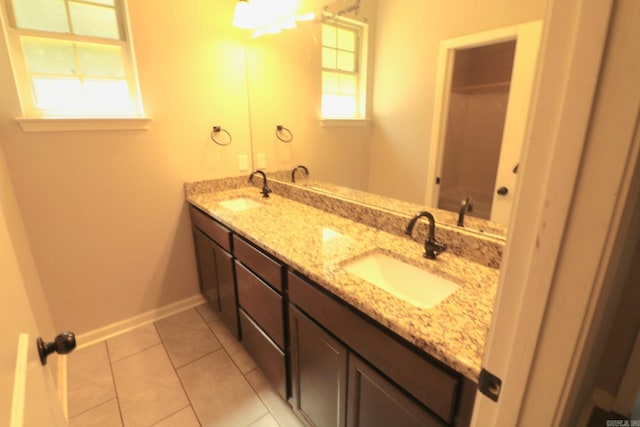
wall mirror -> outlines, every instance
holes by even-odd
[[[406,214],[413,214],[417,206],[458,211],[462,199],[470,195],[476,207],[471,214],[502,224],[507,224],[509,212],[493,215],[493,205],[503,202],[509,206],[514,197],[520,148],[517,142],[522,139],[527,117],[526,105],[530,95],[541,26],[539,21],[544,15],[545,0],[530,0],[516,3],[505,0],[442,2],[426,2],[422,0],[318,0],[314,5],[316,13],[325,12],[325,18],[338,17],[363,23],[366,32],[359,69],[366,71],[367,81],[361,90],[363,117],[349,120],[322,116],[322,20],[299,23],[298,28],[247,40],[247,76],[254,166],[269,172],[291,170],[300,163],[308,166],[313,184],[326,183],[331,189],[346,188],[391,198],[407,203]],[[292,131],[293,141],[282,143],[276,131],[278,124]],[[496,195],[502,186],[507,188],[507,195]],[[487,228],[505,231],[504,227]]]

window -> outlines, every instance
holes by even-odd
[[[142,113],[131,45],[126,26],[123,0],[2,0],[4,4],[4,23],[7,27],[8,44],[14,73],[22,103],[23,115],[27,117],[141,117]]]
[[[321,109],[323,118],[333,118],[356,119],[365,118],[366,69],[366,24],[358,23],[351,23],[350,21],[334,19],[330,22],[322,23],[322,51],[321,55],[322,67],[322,90]]]

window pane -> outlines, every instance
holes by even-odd
[[[353,52],[356,50],[356,38],[355,33],[351,30],[339,28],[337,31],[337,46],[339,49],[346,50]]]
[[[63,41],[52,39],[29,37],[21,37],[22,47],[28,70],[31,73],[69,75],[73,75],[77,74],[74,50],[72,42]]]
[[[17,28],[40,30],[62,33],[69,33],[69,28],[64,0],[13,0],[13,7]]]
[[[79,43],[77,48],[81,72],[83,75],[97,77],[106,77],[121,78],[125,76],[125,72],[123,64],[122,49],[120,46],[105,45],[84,43]]]
[[[32,79],[36,102],[37,107],[45,109],[69,109],[77,106],[82,98],[82,85],[79,79],[63,78],[54,78],[36,77]]]
[[[355,76],[351,75],[340,75],[339,93],[343,95],[356,95],[357,91],[357,80]]]
[[[355,71],[355,61],[356,59],[354,53],[341,51],[337,51],[337,69],[345,71],[349,71],[351,72]]]
[[[357,110],[355,97],[324,94],[322,95],[322,114],[326,117],[352,117],[356,115]]]
[[[323,48],[322,51],[322,68],[336,69],[336,58],[337,58],[335,50],[330,48]]]
[[[322,93],[330,93],[337,94],[339,91],[339,81],[337,73],[329,72],[322,72]]]
[[[330,47],[337,47],[336,32],[336,27],[326,24],[322,24],[322,45]]]
[[[101,110],[128,109],[132,108],[128,86],[126,80],[99,80],[85,80],[85,88],[87,97],[91,100],[90,107]]]
[[[113,39],[120,39],[116,13],[114,8],[79,3],[69,2],[69,6],[73,30],[74,34],[84,35],[98,37]]]

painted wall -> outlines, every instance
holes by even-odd
[[[245,34],[231,26],[234,1],[192,0],[187,8],[168,1],[136,0],[128,4],[144,106],[153,123],[148,131],[122,131],[23,133],[12,119],[21,114],[3,41],[0,44],[0,139],[31,249],[56,330],[67,329],[82,333],[194,295],[198,292],[196,268],[189,220],[184,200],[183,182],[246,174],[238,169],[238,154],[250,156],[249,129],[243,43]],[[220,125],[233,133],[233,144],[225,149],[209,141],[212,125]]]
[[[376,28],[376,53],[374,66],[373,131],[371,146],[369,191],[418,203],[423,202],[425,197],[428,158],[431,135],[438,49],[440,41],[473,33],[543,19],[546,1],[542,0],[511,1],[507,0],[439,2],[427,2],[420,0],[378,1]]]

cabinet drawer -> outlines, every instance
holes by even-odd
[[[279,291],[283,292],[283,281],[282,274],[283,268],[281,264],[237,236],[233,235],[234,256],[240,260],[255,273]]]
[[[213,240],[226,250],[230,252],[231,250],[231,231],[201,211],[193,206],[190,206],[190,215],[192,224],[201,230]]]
[[[236,259],[236,273],[239,304],[251,317],[281,349],[285,349],[284,336],[283,311],[283,301],[282,297],[239,262]]]
[[[369,362],[389,378],[448,423],[452,423],[456,408],[458,390],[461,385],[461,377],[442,369],[421,355],[368,319],[343,303],[338,301],[323,291],[294,274],[289,273],[288,281],[290,302],[296,305]]]
[[[239,312],[240,323],[242,335],[242,343],[268,378],[274,387],[285,400],[288,399],[285,355],[264,333],[241,308]]]

